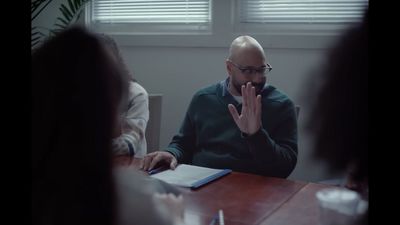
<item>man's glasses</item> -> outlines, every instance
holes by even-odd
[[[249,76],[257,73],[262,75],[266,75],[272,70],[272,66],[271,65],[267,63],[266,66],[263,66],[259,68],[249,67],[243,67],[237,64],[230,60],[227,60],[231,63],[245,75],[247,75]]]

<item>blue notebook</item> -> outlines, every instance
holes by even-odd
[[[215,169],[185,164],[179,164],[175,170],[168,169],[158,173],[150,175],[151,177],[162,180],[168,183],[183,187],[187,187],[190,188],[195,189],[204,185],[223,176],[233,171],[229,169]]]

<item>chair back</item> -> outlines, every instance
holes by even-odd
[[[296,115],[297,120],[298,119],[300,111],[300,106],[299,105],[295,105]]]
[[[162,98],[163,94],[149,94],[149,119],[147,125],[145,134],[147,143],[147,153],[149,153],[160,150],[159,148],[160,146],[159,142],[160,140],[160,130],[161,120]]]

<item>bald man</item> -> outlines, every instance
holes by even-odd
[[[286,178],[294,170],[297,160],[297,124],[295,108],[294,104],[285,94],[266,82],[267,77],[272,68],[265,56],[264,50],[257,40],[249,36],[240,36],[233,41],[229,50],[229,54],[226,64],[228,76],[225,80],[200,90],[196,93],[192,99],[178,134],[174,136],[168,147],[161,151],[151,153],[142,158],[141,169],[147,171],[165,164],[174,169],[178,163],[184,163],[211,168],[230,169],[240,172],[252,173],[267,176]]]

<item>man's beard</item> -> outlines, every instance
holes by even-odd
[[[264,88],[265,82],[257,83],[251,82],[251,85],[255,87],[255,91],[256,95],[260,94],[263,88]],[[234,81],[236,80],[232,80],[232,82],[233,86],[238,93],[242,96],[241,87],[243,85],[245,85],[246,87],[247,82],[243,84],[240,84],[236,82]]]

